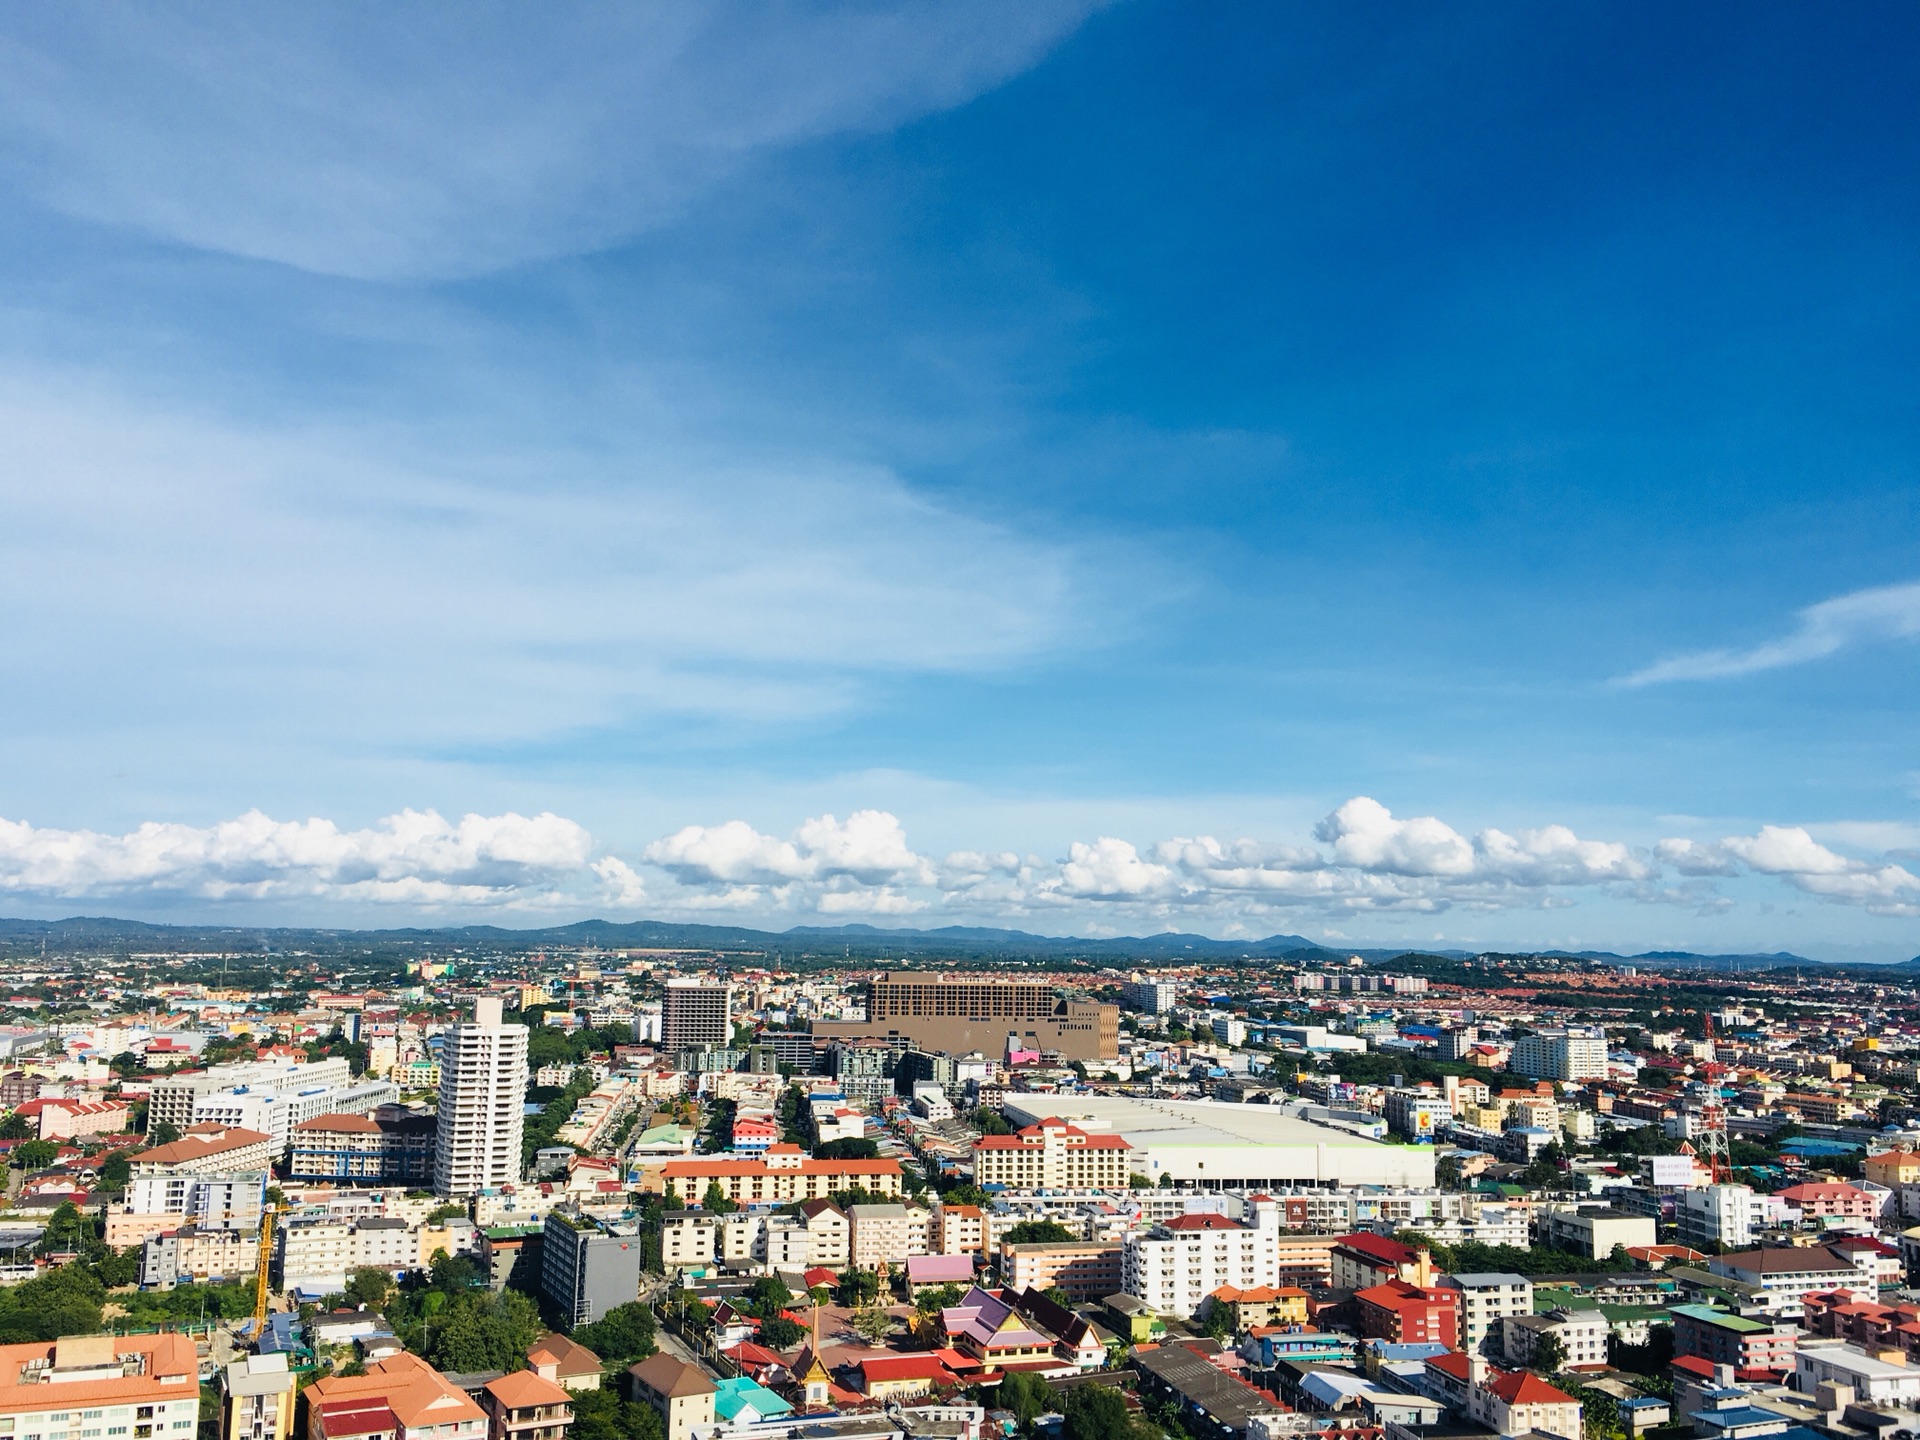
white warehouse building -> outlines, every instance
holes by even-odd
[[[1109,1096],[1014,1094],[1005,1096],[1004,1113],[1018,1127],[1056,1117],[1093,1135],[1119,1135],[1132,1147],[1131,1168],[1156,1185],[1166,1176],[1176,1185],[1225,1190],[1255,1190],[1294,1186],[1375,1186],[1430,1189],[1435,1183],[1435,1159],[1432,1147],[1389,1145],[1299,1119],[1269,1105]]]

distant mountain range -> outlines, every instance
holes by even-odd
[[[520,930],[491,926],[362,930],[308,927],[166,925],[107,917],[76,917],[55,921],[0,919],[0,947],[16,956],[42,946],[104,954],[205,952],[338,954],[374,952],[413,953],[440,947],[511,952],[543,948],[674,949],[769,952],[791,957],[840,955],[867,960],[895,957],[973,959],[1283,959],[1308,964],[1356,955],[1374,962],[1414,953],[1459,960],[1483,952],[1380,946],[1330,947],[1298,935],[1278,934],[1256,940],[1229,941],[1175,931],[1143,937],[1094,938],[1045,936],[1017,930],[970,926],[888,929],[862,924],[793,927],[783,932],[717,925],[592,920],[556,927]],[[1795,968],[1836,968],[1789,952],[1719,955],[1667,950],[1625,955],[1603,951],[1496,952],[1605,962],[1654,969],[1691,969],[1745,972]],[[1865,966],[1879,972],[1920,970],[1920,956],[1893,966]]]

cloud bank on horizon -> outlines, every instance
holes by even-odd
[[[649,918],[939,917],[942,924],[1023,918],[1053,929],[1095,916],[1102,930],[1129,922],[1236,935],[1289,920],[1564,908],[1579,891],[1605,890],[1630,900],[1709,909],[1727,903],[1713,883],[1745,874],[1778,881],[1815,898],[1885,916],[1920,917],[1920,877],[1888,857],[1862,858],[1831,850],[1803,827],[1766,825],[1755,834],[1708,842],[1672,837],[1645,848],[1581,838],[1562,825],[1464,835],[1437,817],[1400,818],[1370,796],[1345,801],[1314,828],[1311,845],[1179,836],[1142,846],[1110,835],[1071,843],[1063,857],[962,851],[939,857],[917,853],[896,816],[873,809],[808,818],[786,837],[763,833],[744,821],[689,825],[647,844],[636,858],[604,853],[582,825],[554,814],[445,817],[431,811],[403,811],[362,830],[343,830],[328,820],[277,821],[257,811],[208,827],[150,822],[120,836],[0,820],[0,895],[45,901],[316,903],[405,907],[427,913],[646,914]]]

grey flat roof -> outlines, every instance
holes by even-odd
[[[1509,1285],[1530,1283],[1526,1276],[1507,1272],[1473,1272],[1452,1275],[1448,1277],[1459,1285],[1472,1286]]]

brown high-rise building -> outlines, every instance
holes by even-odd
[[[668,1051],[705,1044],[725,1046],[732,1040],[731,987],[723,982],[710,983],[690,978],[674,978],[667,982],[662,1004],[661,1046]]]
[[[1062,997],[1045,981],[890,972],[878,974],[869,984],[868,1017],[865,1021],[816,1021],[811,1029],[817,1038],[899,1038],[922,1048],[956,1054],[1002,1054],[1011,1036],[1025,1049],[1059,1052],[1067,1060],[1113,1059],[1118,1055],[1118,1006]]]

